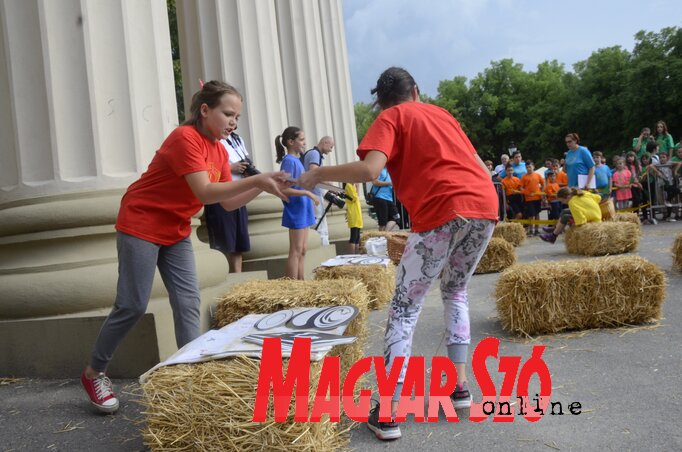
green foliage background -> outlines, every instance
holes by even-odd
[[[535,71],[525,71],[522,65],[510,59],[496,61],[470,81],[460,76],[440,82],[435,97],[422,96],[422,100],[441,106],[457,118],[482,157],[497,161],[512,140],[527,158],[540,161],[547,157],[560,158],[565,150],[564,135],[573,131],[581,136],[581,143],[593,151],[600,150],[610,157],[629,149],[633,138],[639,135],[641,128],[647,126],[653,130],[656,122],[663,118],[676,143],[682,136],[682,28],[669,27],[656,32],[639,31],[635,36],[636,44],[631,52],[618,46],[596,50],[586,60],[575,63],[572,73],[555,60],[541,63]],[[369,103],[355,103],[355,112],[358,141],[362,138],[378,113]]]

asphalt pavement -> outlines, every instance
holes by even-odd
[[[544,359],[552,374],[552,402],[560,401],[565,408],[574,401],[581,404],[581,414],[547,415],[534,424],[517,415],[512,423],[470,422],[467,411],[458,412],[461,422],[419,423],[409,419],[402,427],[403,438],[393,442],[379,442],[363,424],[352,430],[351,448],[360,451],[404,451],[464,449],[477,451],[510,450],[601,450],[682,450],[682,430],[679,426],[682,410],[679,387],[682,368],[682,308],[680,304],[682,289],[682,274],[672,270],[671,248],[675,235],[682,232],[682,222],[643,227],[643,236],[637,254],[659,265],[668,275],[668,288],[661,321],[657,324],[630,328],[594,330],[542,337],[533,340],[511,337],[500,329],[492,293],[499,274],[475,275],[469,289],[473,347],[486,336],[494,336],[501,340],[500,355],[519,355],[526,361],[534,345],[546,345]],[[15,379],[0,375],[0,451],[146,451],[140,431],[144,424],[144,416],[136,400],[141,397],[135,380],[114,380],[121,403],[119,412],[112,416],[95,414],[90,408],[76,375],[69,380]],[[414,338],[413,355],[424,355],[429,362],[431,356],[445,354],[443,312],[438,288],[434,286],[429,292]],[[516,250],[520,262],[577,258],[566,254],[562,240],[552,246],[532,237]],[[385,310],[370,314],[371,333],[366,350],[366,355],[381,355]],[[502,376],[494,372],[496,364],[489,360],[488,367],[499,388]],[[480,389],[473,383],[474,400],[480,400]]]

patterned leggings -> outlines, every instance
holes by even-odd
[[[445,311],[447,344],[470,344],[470,327],[467,294],[467,285],[491,238],[495,225],[494,220],[473,219],[465,220],[458,217],[437,228],[426,232],[410,234],[397,273],[395,294],[389,309],[389,315],[385,335],[385,361],[390,369],[396,356],[410,357],[414,330],[427,293],[434,280],[443,272],[440,289]],[[401,371],[399,381],[403,383],[406,370],[406,361]]]

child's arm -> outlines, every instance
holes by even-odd
[[[289,201],[283,192],[291,184],[285,181],[286,172],[264,173],[235,181],[210,183],[207,171],[199,171],[184,175],[185,180],[196,197],[203,204],[220,203],[225,210],[234,210],[246,204],[263,191],[273,194],[286,201]]]
[[[310,191],[301,189],[287,188],[281,191],[287,196],[304,196],[309,198],[313,201],[315,205],[319,205],[320,201],[319,197]]]

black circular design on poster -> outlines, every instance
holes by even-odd
[[[290,326],[296,328],[309,328],[313,326],[310,320],[321,312],[321,308],[309,308],[295,315],[290,322]]]
[[[385,260],[384,258],[380,257],[364,257],[360,258],[356,258],[349,260],[349,264],[358,265],[374,265],[383,264]]]
[[[336,307],[331,307],[321,312],[313,318],[311,318],[313,324],[312,326],[319,329],[333,329],[347,322],[357,314],[357,310],[349,306],[338,306]]]
[[[271,314],[265,317],[260,320],[255,324],[255,328],[259,330],[263,331],[279,327],[283,325],[292,318],[294,314],[292,310],[283,310]]]

